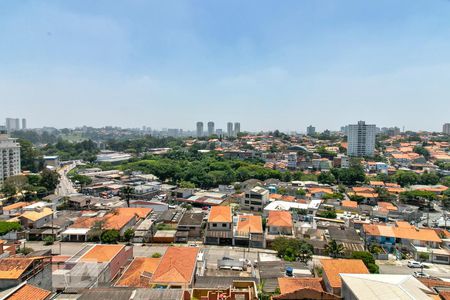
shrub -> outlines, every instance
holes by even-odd
[[[19,223],[15,222],[10,222],[0,221],[0,236],[4,235],[10,232],[11,231],[17,231],[22,229],[21,225]]]
[[[28,247],[24,247],[18,250],[19,255],[20,254],[27,255],[35,251],[33,250],[35,249]]]
[[[156,252],[152,254],[152,258],[160,258],[162,256],[161,253]]]
[[[101,236],[101,242],[107,244],[117,244],[118,241],[120,237],[120,235],[118,231],[114,229],[110,229],[112,230],[107,230],[102,233]]]
[[[44,241],[44,245],[53,245],[54,241],[54,238],[52,236],[48,236],[46,237],[45,237],[43,241]]]

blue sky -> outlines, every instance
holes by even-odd
[[[404,126],[408,129],[440,130],[444,122],[450,122],[450,0],[388,0],[366,1],[357,0],[235,1],[184,1],[180,0],[150,1],[141,0],[11,1],[0,1],[0,117],[26,117],[31,127],[50,126],[62,127],[115,125],[127,127],[150,126],[154,128],[175,127],[193,130],[196,121],[216,121],[216,128],[225,128],[226,121],[240,121],[244,130],[277,129],[303,131],[311,123],[319,129],[337,129],[342,125],[362,120],[382,126]]]

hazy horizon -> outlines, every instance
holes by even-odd
[[[450,2],[441,0],[321,1],[152,1],[5,1],[0,4],[0,123],[7,117],[27,118],[29,127],[53,126],[61,129],[83,126],[103,127],[107,125],[124,127],[181,128],[194,131],[196,121],[214,121],[217,127],[226,130],[227,121],[240,122],[243,131],[275,130],[304,132],[310,123],[319,130],[337,130],[342,126],[362,120],[380,127],[405,126],[406,130],[442,131],[442,124],[450,121]]]

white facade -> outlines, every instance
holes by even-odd
[[[197,122],[196,125],[196,133],[197,137],[201,137],[203,136],[204,128],[203,122]]]
[[[20,119],[16,118],[6,118],[6,128],[8,132],[14,131],[16,130],[20,130]]]
[[[290,169],[296,169],[297,167],[297,153],[293,152],[291,152],[290,154],[289,152],[287,159],[288,157],[288,162],[287,167]]]
[[[450,123],[445,123],[443,126],[443,133],[446,134],[450,135]]]
[[[376,125],[368,125],[363,121],[359,121],[358,124],[348,125],[348,145],[347,154],[350,156],[355,156],[359,157],[368,156],[373,156],[374,154],[375,147]]]
[[[262,212],[264,208],[269,201],[269,191],[261,187],[258,186],[246,192],[245,191],[245,195],[241,200],[241,206],[243,209]]]
[[[15,139],[9,138],[9,136],[5,134],[0,134],[0,184],[1,186],[6,178],[12,176],[19,175],[21,171],[20,150],[20,146]]]

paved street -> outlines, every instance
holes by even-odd
[[[69,195],[77,193],[76,189],[73,187],[72,183],[67,176],[67,173],[76,167],[76,163],[72,163],[74,164],[67,165],[61,168],[58,172],[60,176],[60,182],[58,186],[55,190],[55,194],[61,196],[69,196]]]
[[[414,271],[420,271],[420,268],[411,268],[407,267],[407,260],[401,261],[388,261],[390,262],[382,261],[376,261],[380,268],[380,273],[385,274],[410,274],[412,275]],[[432,276],[443,278],[446,278],[450,279],[450,265],[432,264],[424,264],[429,268],[424,268],[424,272]]]

